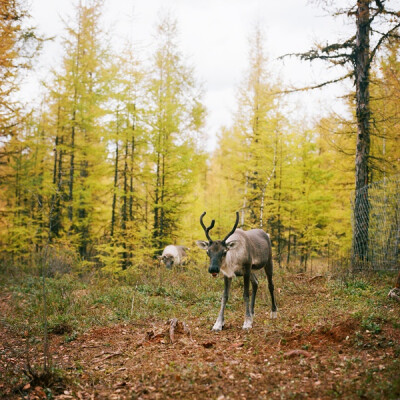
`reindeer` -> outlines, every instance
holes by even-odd
[[[169,245],[164,248],[162,255],[158,257],[165,265],[168,269],[171,269],[173,265],[182,265],[184,260],[186,256],[186,250],[188,250],[188,248],[183,246]]]
[[[230,289],[232,278],[236,276],[243,276],[244,280],[244,291],[243,295],[245,306],[245,317],[243,329],[248,329],[252,328],[255,301],[258,285],[258,281],[254,271],[264,268],[267,276],[272,305],[271,318],[277,318],[277,309],[274,296],[274,286],[272,281],[273,267],[271,245],[269,235],[260,229],[254,229],[247,231],[240,229],[236,229],[239,221],[239,213],[236,211],[236,221],[233,228],[223,240],[219,240],[213,241],[208,232],[214,227],[215,221],[214,219],[207,229],[203,222],[203,218],[206,213],[204,211],[200,218],[200,223],[209,242],[200,240],[196,242],[199,247],[207,251],[210,261],[209,272],[215,278],[221,270],[224,276],[224,292],[221,301],[221,308],[217,319],[212,329],[215,331],[221,331],[224,325],[224,312]],[[252,289],[251,303],[249,305],[249,287],[251,281]]]

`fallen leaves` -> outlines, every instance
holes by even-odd
[[[345,313],[331,313],[329,317],[322,315],[311,325],[308,319],[298,315],[299,309],[312,309],[316,294],[325,300],[326,288],[316,286],[325,280],[315,278],[310,285],[307,276],[300,275],[301,282],[296,284],[296,292],[285,286],[281,294],[290,296],[290,306],[282,307],[282,320],[276,325],[257,323],[251,331],[242,331],[240,317],[243,308],[234,307],[228,311],[232,314],[228,328],[219,333],[210,332],[209,326],[214,317],[214,309],[201,318],[197,315],[185,314],[186,321],[175,319],[161,320],[154,317],[139,321],[130,320],[117,325],[94,327],[78,335],[75,341],[67,342],[61,337],[52,336],[51,349],[56,365],[61,367],[67,379],[64,386],[56,391],[52,389],[52,395],[58,399],[122,399],[140,398],[144,400],[175,398],[208,398],[212,399],[261,398],[278,398],[288,394],[303,398],[328,398],[327,393],[335,384],[343,394],[343,398],[351,398],[355,390],[362,389],[366,374],[372,371],[376,382],[393,381],[393,361],[400,342],[397,328],[382,322],[382,328],[385,336],[363,334],[362,338],[358,339],[357,332],[361,331],[360,321]],[[12,387],[3,372],[23,368],[26,343],[23,336],[24,332],[12,332],[0,324],[0,397],[17,400],[15,388],[28,400],[41,399],[38,383],[21,378]],[[41,343],[31,343],[30,358],[41,363]],[[397,312],[397,303],[386,301],[387,313],[392,309]],[[355,347],[356,340],[362,340],[369,348]],[[305,297],[300,290],[302,286],[308,289]]]
[[[244,347],[244,342],[240,341],[241,342],[236,342],[231,344],[229,347],[229,349],[238,349]]]
[[[124,353],[120,351],[114,352],[112,353],[103,351],[99,354],[94,356],[94,363],[101,363],[111,358],[124,355]]]
[[[303,356],[308,358],[311,357],[311,353],[307,352],[308,351],[297,349],[293,349],[295,350],[291,350],[283,354],[285,355],[282,355],[286,358],[292,358],[298,356]]]
[[[308,279],[309,284],[310,283],[320,279],[322,279],[326,277],[323,275],[316,275]]]
[[[209,348],[213,347],[216,343],[215,341],[207,341],[209,342],[204,342],[200,344],[205,348]]]
[[[138,344],[138,346],[145,345],[151,343],[164,343],[162,344],[170,343],[172,344],[179,340],[180,341],[184,341],[185,338],[192,341],[191,331],[186,323],[177,319],[178,318],[174,318],[167,321],[162,327],[158,327],[154,326],[152,330],[146,332],[145,336]]]

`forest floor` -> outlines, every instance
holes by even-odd
[[[17,303],[15,287],[0,287],[0,315],[7,316],[0,319],[0,397],[10,399],[216,399],[396,399],[400,398],[400,305],[382,296],[387,290],[389,278],[385,284],[377,284],[363,279],[346,285],[338,291],[323,277],[313,280],[306,276],[290,276],[295,285],[285,289],[285,278],[278,282],[277,293],[279,307],[278,320],[269,320],[269,298],[261,294],[252,330],[242,331],[243,311],[240,285],[236,290],[231,308],[227,309],[225,329],[220,332],[210,331],[212,323],[218,312],[218,303],[206,305],[212,312],[195,315],[192,305],[174,315],[179,321],[175,329],[170,329],[171,321],[153,316],[107,324],[92,324],[85,329],[72,331],[66,322],[50,329],[47,363],[51,361],[52,376],[46,380],[43,374],[43,338],[23,329],[22,325],[12,324],[10,316],[19,314],[20,309]],[[76,292],[75,296],[87,296],[87,292]],[[338,296],[347,297],[346,304]]]

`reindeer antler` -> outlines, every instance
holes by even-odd
[[[225,243],[228,238],[234,233],[237,227],[239,220],[239,213],[237,210],[236,215],[236,220],[233,228],[228,235],[224,238],[222,242]]]
[[[203,228],[205,232],[205,234],[210,243],[213,241],[209,235],[209,231],[214,227],[215,221],[216,220],[212,220],[210,225],[207,229],[203,222],[203,218],[206,214],[206,212],[203,212],[201,215],[200,219],[200,223]]]

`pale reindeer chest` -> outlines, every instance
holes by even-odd
[[[246,266],[251,266],[251,260],[249,256],[243,251],[243,247],[239,245],[238,249],[232,250],[228,252],[221,266],[220,270],[226,277],[231,278],[238,276],[243,276]]]

